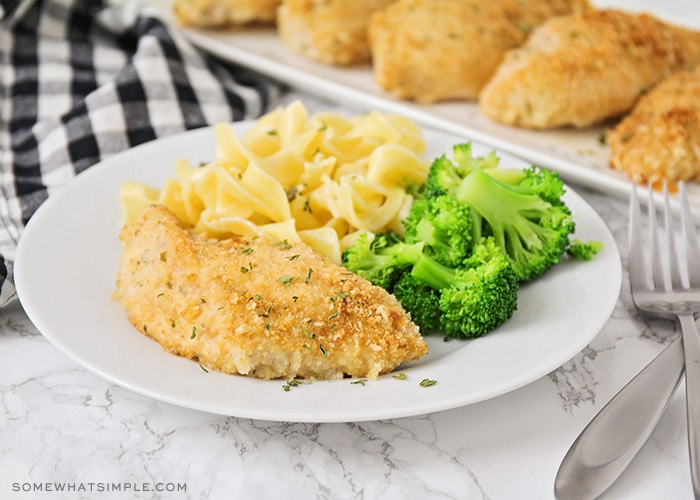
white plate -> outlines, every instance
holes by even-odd
[[[533,131],[500,125],[482,116],[475,102],[452,102],[429,105],[419,105],[397,99],[380,89],[375,83],[369,66],[346,68],[329,66],[312,62],[293,53],[283,46],[273,28],[251,28],[226,31],[183,29],[184,33],[194,44],[224,59],[244,65],[310,92],[376,109],[404,114],[425,125],[450,131],[524,158],[531,162],[557,170],[569,181],[598,188],[619,196],[628,196],[632,184],[624,174],[608,168],[609,148],[601,142],[604,127],[596,127],[584,130],[565,129],[546,131]],[[600,7],[614,7],[632,11],[648,11],[669,22],[700,29],[700,3],[695,0],[670,0],[663,2],[648,0],[597,0],[592,3]],[[172,22],[171,0],[145,0],[167,21]],[[688,190],[691,204],[696,214],[700,215],[700,183],[691,183]]]
[[[396,380],[390,374],[360,386],[349,381],[317,382],[283,391],[283,381],[267,381],[203,371],[197,363],[163,351],[157,343],[133,329],[119,304],[111,300],[122,246],[117,237],[122,223],[117,201],[119,188],[126,180],[137,180],[159,187],[173,174],[176,159],[185,158],[194,164],[211,160],[216,145],[212,128],[206,128],[138,146],[90,168],[49,198],[33,216],[20,239],[15,266],[15,278],[19,297],[31,321],[46,338],[81,365],[119,385],[169,403],[213,413],[268,420],[320,422],[373,420],[428,413],[481,401],[514,390],[550,372],[577,354],[599,332],[614,308],[621,284],[621,264],[615,241],[600,216],[573,191],[565,196],[577,219],[577,237],[602,241],[605,249],[591,262],[566,262],[521,292],[518,311],[504,327],[478,340],[444,342],[442,336],[428,337],[431,353],[418,362],[402,368],[408,379]],[[450,150],[460,138],[426,130],[425,136],[429,146],[428,160]],[[438,380],[435,386],[421,387],[418,383],[425,378]],[[246,122],[234,125],[239,133],[250,125]],[[479,155],[491,149],[473,145]],[[507,155],[501,155],[505,165],[510,164]]]

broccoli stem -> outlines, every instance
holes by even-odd
[[[423,254],[415,263],[411,271],[411,275],[416,279],[437,290],[440,290],[450,286],[454,283],[455,273],[454,269],[442,265],[432,258]]]
[[[483,171],[474,171],[465,177],[456,193],[456,197],[461,201],[468,204],[482,217],[488,222],[492,229],[492,234],[501,248],[506,249],[515,242],[522,241],[526,248],[537,248],[541,246],[541,241],[528,218],[536,214],[545,212],[548,208],[548,204],[535,195],[530,195],[511,191],[509,187]]]
[[[400,242],[387,249],[387,253],[393,261],[393,266],[403,267],[412,265],[423,256],[424,242],[412,243],[408,243]]]

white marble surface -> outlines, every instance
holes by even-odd
[[[615,311],[599,335],[580,354],[554,372],[518,390],[478,404],[424,416],[373,422],[334,424],[310,424],[257,421],[201,413],[152,400],[111,383],[77,365],[40,335],[17,304],[0,312],[0,498],[176,498],[209,499],[249,498],[264,499],[554,499],[553,486],[559,463],[577,434],[610,397],[677,334],[673,325],[666,322],[646,323],[637,316],[630,302],[625,273],[623,289]],[[649,442],[618,482],[603,496],[607,499],[691,499],[684,402],[682,386]],[[626,269],[626,201],[593,190],[574,187],[606,220],[617,239]],[[343,110],[338,104],[304,97],[310,110]],[[41,485],[55,489],[54,485],[83,490],[69,493],[23,491]],[[128,488],[127,492],[101,492],[112,485]],[[186,491],[156,492],[154,488],[182,488]],[[285,101],[302,95],[290,92]]]

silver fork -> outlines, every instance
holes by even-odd
[[[695,223],[692,217],[684,183],[679,184],[679,193],[681,201],[680,228],[682,247],[678,246],[675,235],[672,211],[670,205],[668,188],[664,184],[664,230],[658,228],[653,190],[649,189],[648,215],[649,223],[649,263],[645,258],[640,210],[636,198],[636,188],[633,193],[630,241],[640,242],[631,248],[630,261],[630,277],[632,298],[637,308],[650,314],[679,320],[681,326],[685,362],[687,419],[691,473],[693,489],[696,498],[700,498],[700,401],[700,337],[694,315],[700,311],[700,251]],[[666,245],[660,245],[663,237]],[[650,266],[651,276],[647,275]]]
[[[677,388],[684,373],[684,351],[681,339],[677,339],[665,349],[619,391],[588,424],[574,442],[562,462],[555,481],[555,495],[559,500],[569,499],[584,500],[598,497],[613,484],[633,459],[651,435]],[[633,188],[630,204],[630,283],[635,304],[646,312],[677,318],[669,304],[677,302],[656,294],[673,292],[674,288],[687,297],[693,294],[690,303],[699,304],[698,288],[691,290],[690,285],[700,286],[700,251],[694,224],[690,215],[685,187],[681,184],[680,189],[682,208],[682,233],[686,249],[685,284],[682,279],[679,265],[681,258],[677,252],[672,230],[666,233],[670,255],[667,271],[663,267],[653,201],[653,191],[649,191],[649,230],[652,253],[652,264],[647,263],[645,256],[645,238],[643,234],[637,189]],[[689,370],[694,379],[688,387],[688,422],[692,477],[695,496],[698,497],[697,462],[698,443],[695,426],[699,424],[697,398],[700,394],[696,388],[698,367]],[[691,324],[684,331],[694,330],[693,336],[683,342],[690,346],[688,353],[697,360],[700,342],[692,312],[683,310],[683,325]],[[665,188],[665,228],[671,228],[671,216],[668,193]],[[648,281],[650,265],[652,269],[651,282]]]

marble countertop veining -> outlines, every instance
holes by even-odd
[[[203,413],[160,402],[124,389],[82,368],[48,342],[33,326],[18,304],[0,312],[0,498],[161,498],[216,499],[245,498],[268,499],[554,499],[553,483],[561,459],[585,424],[624,384],[678,334],[673,324],[663,321],[648,323],[634,312],[626,285],[627,202],[589,188],[573,186],[601,215],[615,236],[623,261],[623,286],[616,308],[604,328],[583,351],[557,370],[522,388],[484,402],[427,415],[380,421],[317,424],[258,421]],[[618,482],[604,495],[603,499],[688,499],[692,497],[688,460],[685,405],[682,385],[648,443]],[[283,97],[286,102],[302,97],[310,110],[340,110],[349,108],[291,91]]]

